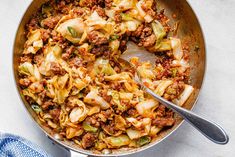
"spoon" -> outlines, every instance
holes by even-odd
[[[134,67],[135,73],[136,71],[135,81],[140,84],[144,91],[151,95],[153,97],[161,103],[171,109],[182,117],[190,124],[199,131],[206,137],[212,141],[212,142],[223,145],[228,143],[229,139],[228,135],[226,133],[222,127],[217,124],[202,117],[198,115],[193,112],[174,104],[171,102],[154,93],[152,90],[145,86],[142,82],[141,77],[140,78],[137,71]],[[132,42],[128,42],[127,45],[127,50],[121,55],[120,60],[126,64],[127,65],[133,67],[130,62],[129,62],[132,57],[137,57],[143,62],[149,61],[152,65],[154,65],[156,60],[156,56],[154,54],[147,51],[143,48],[138,47],[137,45]]]

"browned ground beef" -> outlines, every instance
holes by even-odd
[[[97,31],[92,31],[88,33],[88,38],[89,42],[95,45],[99,45],[108,43],[108,38],[99,34],[101,33]]]
[[[95,145],[96,137],[94,134],[90,133],[86,133],[82,138],[82,143],[81,143],[83,148],[85,148],[86,149],[91,147]]]

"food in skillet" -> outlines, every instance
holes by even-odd
[[[23,95],[37,114],[42,124],[49,127],[62,138],[73,141],[82,148],[100,151],[107,149],[115,149],[123,147],[139,147],[149,143],[157,137],[160,131],[173,126],[175,121],[173,112],[146,94],[133,79],[134,74],[133,70],[118,62],[118,58],[126,49],[127,42],[131,41],[153,53],[158,57],[156,64],[152,65],[148,62],[140,62],[137,57],[132,57],[131,62],[137,69],[147,86],[160,96],[179,105],[183,105],[193,91],[193,87],[188,84],[190,70],[188,52],[188,46],[182,46],[181,40],[171,35],[174,30],[168,24],[169,20],[164,14],[164,10],[158,10],[156,1],[150,0],[60,0],[51,0],[43,5],[26,26],[27,39],[20,60],[20,65],[18,69],[20,78],[19,82]]]

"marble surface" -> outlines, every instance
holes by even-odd
[[[235,0],[208,0],[206,1],[188,0],[198,16],[204,32],[207,45],[207,72],[202,93],[194,111],[204,116],[221,124],[227,131],[230,137],[230,142],[226,145],[222,146],[211,143],[189,125],[185,123],[171,136],[157,146],[148,150],[132,156],[165,157],[180,157],[184,156],[195,157],[205,156],[210,157],[235,157],[235,122],[234,124],[235,109],[234,105],[235,99],[234,93],[235,83],[233,82],[235,75],[235,30]],[[31,0],[0,0],[0,19],[1,23],[0,28],[0,100],[0,131],[8,132],[18,134],[38,144],[49,153],[56,157],[65,157],[69,154],[64,150],[52,144],[44,135],[30,118],[20,102],[15,86],[13,78],[12,65],[12,46],[17,26],[24,11]]]

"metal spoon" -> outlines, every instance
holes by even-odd
[[[138,73],[135,68],[135,70],[137,75],[135,76],[135,80],[140,84],[145,91],[160,102],[180,115],[188,122],[199,131],[206,137],[215,143],[220,144],[227,144],[229,140],[228,136],[222,127],[217,124],[202,117],[194,113],[193,112],[183,108],[168,101],[160,96],[156,94],[142,83],[141,77],[139,77]],[[126,65],[132,66],[130,62],[128,61],[133,57],[138,57],[142,61],[148,61],[154,65],[156,60],[156,56],[154,54],[147,51],[143,48],[138,47],[137,45],[131,42],[128,42],[127,46],[127,50],[121,55],[120,59],[125,62]]]

